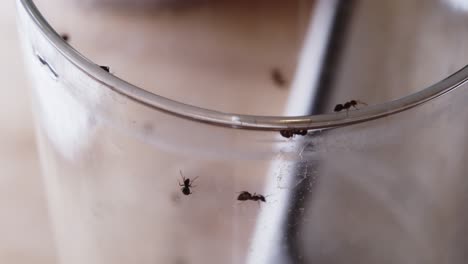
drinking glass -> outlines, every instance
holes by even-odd
[[[122,58],[135,50],[107,55],[114,62],[107,71],[72,48],[74,42],[66,43],[48,23],[32,0],[17,0],[19,26],[25,61],[31,77],[31,95],[44,180],[60,263],[204,263],[465,263],[468,244],[465,225],[468,216],[464,201],[468,196],[466,139],[465,132],[468,125],[468,79],[466,33],[468,17],[461,1],[423,1],[308,1],[289,10],[307,10],[297,30],[281,43],[297,42],[296,48],[272,47],[265,40],[281,29],[265,8],[276,5],[276,12],[285,12],[281,2],[257,1],[254,8],[238,8],[228,24],[215,21],[197,26],[226,26],[225,42],[195,31],[193,43],[170,42],[153,48],[158,52],[170,47],[186,55],[179,57],[160,53],[156,59],[172,61],[170,74],[162,65],[140,64],[133,76],[127,70],[136,65]],[[201,48],[211,41],[221,41],[226,57],[210,57],[208,53],[198,54],[199,61],[189,61],[195,51],[218,52]],[[288,61],[288,81],[280,69],[256,61],[260,56]],[[237,34],[229,25],[242,25],[250,30],[247,40],[229,36]],[[245,24],[238,15],[263,11],[264,17]],[[356,100],[358,105],[333,113],[334,105]],[[234,48],[243,44],[250,53],[239,61]],[[265,65],[265,84],[252,74]],[[210,73],[233,72],[219,77],[199,69],[211,64]],[[125,81],[123,76],[137,84],[140,77],[150,80],[139,87]],[[162,20],[153,23],[176,25],[180,19]],[[125,36],[132,33],[116,26],[122,35],[121,42],[128,41]],[[171,39],[172,34],[156,35],[160,41]],[[276,51],[287,49],[286,55]]]

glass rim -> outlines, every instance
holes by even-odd
[[[271,130],[275,131],[289,129],[301,129],[316,130],[343,126],[360,123],[392,115],[410,109],[450,92],[468,81],[468,65],[438,82],[423,89],[400,98],[371,106],[366,106],[357,111],[298,116],[264,116],[227,113],[186,104],[158,95],[136,86],[114,75],[103,70],[72,47],[53,29],[42,15],[32,0],[18,0],[19,2],[50,44],[79,70],[102,85],[123,96],[147,107],[183,118],[214,125],[241,129],[264,130]]]

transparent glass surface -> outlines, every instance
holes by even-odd
[[[389,68],[377,74],[354,67],[355,72],[365,71],[353,78],[351,63],[357,55],[356,33],[349,38],[334,79],[334,89],[316,112],[332,112],[334,104],[355,98],[370,98],[369,104],[387,96],[419,90],[410,84],[427,82],[417,88],[435,85],[397,101],[334,114],[300,117],[265,117],[234,115],[202,110],[150,95],[137,88],[121,82],[92,63],[76,56],[60,38],[43,25],[30,1],[18,1],[18,18],[25,58],[32,80],[32,99],[37,122],[37,136],[60,263],[256,263],[466,263],[468,243],[465,223],[468,219],[465,200],[468,196],[466,138],[468,111],[467,68],[442,81],[461,66],[468,47],[447,40],[464,40],[466,15],[460,5],[456,8],[451,1],[425,1],[426,6],[415,6],[416,1],[362,1],[351,28],[362,28],[363,10],[377,2],[394,4],[389,20],[378,28],[392,28],[396,35],[388,38],[404,40],[426,35],[441,41],[433,49],[428,45],[426,57],[420,45],[395,46],[394,52],[380,58],[382,64],[366,66],[370,70],[399,61],[401,67]],[[394,10],[407,10],[410,18],[417,13],[428,21],[440,21],[451,28],[428,27],[424,34],[397,35],[404,28],[417,29],[422,23],[394,24],[400,14]],[[290,127],[311,128],[306,136],[282,137],[278,131]],[[263,200],[237,200],[244,190]],[[284,102],[285,114],[296,113],[294,101]],[[382,54],[374,50],[361,48],[361,54]],[[380,86],[375,90],[357,85],[365,78],[367,87]],[[181,174],[193,183],[184,188]],[[403,63],[395,57],[406,58],[414,63]],[[406,4],[413,4],[413,9],[395,7]],[[390,82],[401,77],[401,83]]]

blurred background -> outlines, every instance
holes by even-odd
[[[0,252],[0,263],[24,264],[29,263],[56,263],[52,235],[47,210],[39,164],[37,155],[29,97],[28,81],[25,72],[17,34],[15,1],[0,1],[0,34],[2,38],[0,44],[1,72],[0,76],[2,84],[0,90],[2,101],[2,111],[0,111],[0,121],[2,125],[0,132]]]
[[[159,94],[184,102],[229,112],[279,115],[283,114],[308,27],[313,1],[296,1],[291,5],[266,11],[252,10],[257,16],[274,11],[275,19],[254,28],[245,27],[255,16],[243,13],[241,9],[233,9],[223,16],[203,10],[195,12],[179,12],[183,18],[173,25],[173,10],[165,9],[158,14],[156,24],[153,16],[140,17],[138,13],[94,9],[87,3],[77,8],[68,1],[42,0],[36,2],[47,19],[58,32],[70,34],[70,44],[95,62],[111,66],[111,73]],[[361,0],[354,10],[352,22],[342,34],[348,36],[346,46],[330,46],[329,51],[340,59],[331,70],[333,77],[326,92],[329,99],[318,111],[331,112],[334,104],[355,98],[374,104],[398,98],[437,82],[465,65],[468,59],[466,35],[458,33],[466,31],[466,1],[449,0],[433,1],[423,6],[420,1],[385,1]],[[1,130],[0,203],[0,263],[56,263],[53,241],[35,144],[27,78],[24,72],[15,22],[15,1],[1,1],[0,6],[1,54],[3,106],[0,116],[3,126]],[[154,75],[138,71],[138,67],[155,67]],[[211,46],[209,56],[203,52],[207,42],[220,44]],[[245,25],[229,27],[236,20],[244,21]],[[148,52],[154,52],[155,61],[147,60]],[[279,70],[281,78],[271,79],[275,70]],[[227,52],[223,47],[230,45],[238,47]],[[194,90],[200,94],[213,96],[211,100],[197,95]],[[211,25],[209,18],[218,23]],[[154,82],[162,85],[153,87]],[[272,1],[273,5],[282,1]]]
[[[175,8],[165,5],[151,11],[137,9],[126,12],[121,9],[107,9],[109,2],[116,3],[120,1],[101,1],[104,5],[94,10],[92,1],[82,1],[78,6],[71,1],[42,0],[35,2],[48,21],[58,32],[70,35],[70,44],[95,62],[110,66],[113,74],[165,96],[188,103],[229,112],[282,115],[305,32],[308,26],[313,1],[294,1],[286,5],[281,1],[269,1],[269,8],[264,10],[265,2],[250,6],[250,13],[245,11],[250,1],[232,5],[227,1],[216,8],[224,10],[218,13],[210,9],[191,9],[192,5],[185,5]],[[28,77],[25,72],[15,24],[16,9],[14,1],[5,1],[0,4],[2,22],[0,26],[4,37],[2,43],[3,89],[2,134],[1,169],[2,191],[0,225],[0,263],[56,263],[56,257],[44,190],[36,148],[31,109]],[[154,74],[140,73],[137,67],[155,67]],[[264,17],[274,18],[266,24]],[[158,61],[146,59],[153,55]],[[122,32],[129,34],[122,38]],[[154,88],[153,83],[161,84]],[[257,26],[248,27],[249,23]],[[200,92],[193,93],[194,88]],[[213,96],[207,100],[206,95]]]

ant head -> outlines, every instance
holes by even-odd
[[[65,33],[63,33],[62,35],[61,33],[61,38],[66,42],[70,41],[69,40],[69,35]]]
[[[105,71],[110,73],[110,67],[108,66],[101,66],[99,67]]]
[[[185,185],[189,185],[190,183],[190,179],[185,179],[184,177],[184,183]]]
[[[255,194],[252,196],[252,200],[255,201],[259,201],[266,202],[265,196],[253,193]]]
[[[349,102],[351,106],[356,106],[358,102],[356,100],[352,100]]]
[[[263,202],[266,202],[266,200],[265,196],[258,194],[256,194],[253,196],[254,200],[258,200],[257,201],[259,200]]]
[[[281,130],[280,133],[283,137],[288,138],[292,137],[293,136],[293,132],[289,130]]]

